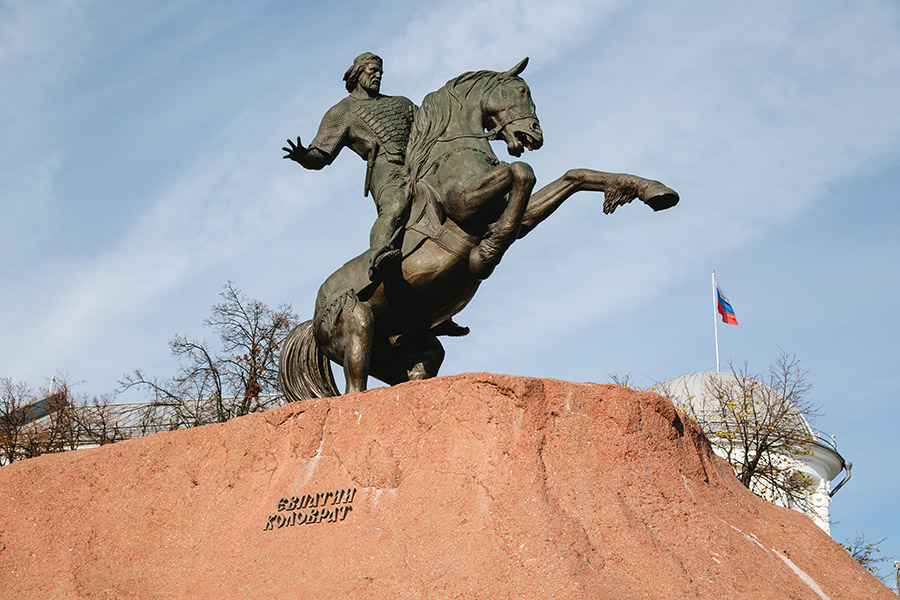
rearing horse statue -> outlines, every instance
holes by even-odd
[[[630,175],[576,168],[534,193],[536,178],[527,162],[500,162],[487,140],[502,139],[513,157],[542,146],[543,136],[527,84],[519,77],[527,64],[527,58],[506,72],[481,71],[464,73],[424,99],[415,116],[406,155],[412,202],[403,238],[400,274],[374,282],[370,278],[368,253],[360,254],[332,274],[319,289],[313,319],[298,326],[287,336],[281,354],[278,379],[289,401],[339,395],[328,361],[343,365],[347,393],[364,390],[370,375],[390,385],[436,376],[444,357],[437,327],[468,305],[482,281],[490,275],[512,243],[527,234],[577,191],[601,191],[605,196],[603,211],[608,214],[637,197],[657,212],[676,205],[679,194],[659,182]]]

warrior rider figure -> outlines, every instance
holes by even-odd
[[[364,196],[371,192],[376,205],[378,215],[370,233],[370,279],[374,282],[397,275],[402,258],[401,247],[403,230],[410,205],[408,190],[409,177],[405,162],[405,153],[416,106],[408,98],[401,96],[387,96],[380,93],[383,65],[382,58],[367,51],[358,56],[343,77],[348,95],[325,113],[316,136],[306,149],[298,136],[297,141],[287,140],[289,147],[281,148],[287,153],[284,157],[295,161],[307,169],[319,170],[332,163],[343,147],[348,147],[367,162]],[[465,335],[469,331],[449,319],[432,330],[437,335]]]
[[[343,147],[349,147],[367,162],[364,196],[371,192],[379,214],[370,232],[370,277],[374,280],[391,275],[401,261],[400,242],[405,214],[409,207],[405,161],[405,152],[415,108],[414,103],[404,96],[387,96],[380,94],[380,85],[383,71],[381,58],[369,52],[359,55],[343,76],[349,95],[329,110],[323,118],[317,134],[308,148],[303,148],[299,137],[296,144],[288,140],[289,147],[285,147],[286,156],[308,169],[320,169],[332,163]]]

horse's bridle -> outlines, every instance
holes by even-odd
[[[436,142],[447,142],[465,138],[475,138],[493,140],[499,139],[498,135],[505,127],[517,121],[535,118],[536,120],[536,115],[528,115],[516,117],[512,117],[512,104],[510,101],[505,87],[501,87],[501,93],[506,105],[500,113],[502,115],[506,115],[506,119],[500,119],[500,122],[493,128],[486,132],[472,133],[438,138]],[[484,99],[481,106],[482,113],[484,113],[484,105],[489,97],[494,91],[494,87],[484,94]],[[499,86],[507,80],[504,79],[498,79],[496,86]]]

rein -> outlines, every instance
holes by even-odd
[[[524,120],[534,118],[530,116],[523,116],[519,117],[511,118],[502,122],[490,130],[490,131],[478,133],[465,133],[447,137],[441,137],[436,140],[436,142],[447,142],[465,138],[497,139],[496,136],[506,126],[520,120]],[[510,112],[508,108],[505,112]]]

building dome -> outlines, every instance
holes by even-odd
[[[661,383],[658,387],[683,410],[692,416],[707,417],[719,414],[720,402],[719,394],[713,393],[718,390],[734,389],[739,393],[745,388],[757,387],[765,390],[767,395],[776,395],[775,390],[757,381],[729,372],[705,372],[686,373]],[[787,401],[785,418],[797,421],[812,437],[815,432],[801,412],[791,403]],[[766,415],[760,415],[760,420],[764,419]]]
[[[779,397],[776,391],[760,382],[733,373],[709,372],[683,374],[658,384],[657,390],[671,399],[678,408],[696,420],[709,438],[715,453],[728,461],[728,448],[730,443],[733,467],[735,454],[733,441],[725,440],[718,434],[722,428],[715,426],[729,418],[722,409],[724,402],[756,393],[769,398],[777,398],[777,403],[752,403],[760,413],[747,416],[748,423],[766,424],[778,420],[796,425],[798,430],[805,430],[809,437],[790,455],[782,456],[785,468],[797,471],[808,477],[811,483],[809,502],[800,507],[791,505],[777,494],[754,488],[756,493],[780,505],[799,510],[812,518],[820,528],[830,533],[830,498],[849,478],[852,464],[845,460],[837,450],[834,439],[812,428],[802,413],[794,404]],[[832,488],[831,483],[842,471],[846,472],[843,480]],[[767,412],[776,411],[780,412],[768,420]]]

